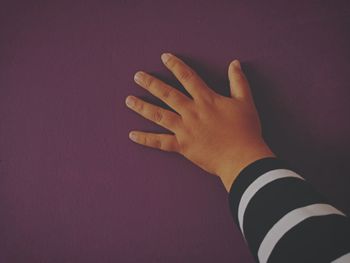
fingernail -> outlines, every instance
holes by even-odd
[[[161,55],[161,59],[164,64],[170,59],[171,55],[170,53],[164,53]]]
[[[132,141],[136,141],[137,135],[135,133],[131,132],[129,133],[129,137]]]
[[[126,103],[129,107],[133,107],[135,104],[135,100],[136,102],[135,98],[129,96],[128,98],[127,96]]]
[[[233,61],[233,65],[238,68],[241,69],[241,67],[240,63],[237,59]]]
[[[140,83],[142,79],[142,78],[144,75],[145,74],[141,71],[138,71],[134,76],[134,80],[138,83]]]

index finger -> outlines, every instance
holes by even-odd
[[[166,67],[171,71],[193,98],[194,100],[199,99],[208,99],[214,92],[207,85],[198,75],[196,72],[180,59],[170,53],[162,53],[161,58]]]
[[[135,82],[163,101],[181,115],[187,110],[188,105],[192,100],[185,95],[181,92],[175,89],[169,85],[149,74],[143,71],[138,71],[134,77]]]

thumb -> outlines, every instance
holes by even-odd
[[[249,84],[241,68],[240,62],[238,60],[234,60],[229,64],[228,74],[230,86],[230,93],[232,98],[234,98],[244,100],[251,100],[252,98],[250,89]]]

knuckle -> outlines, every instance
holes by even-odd
[[[181,108],[186,110],[186,112],[189,111],[193,111],[196,107],[196,103],[190,97],[189,100],[187,96],[183,97],[180,93],[180,96],[175,96],[174,100],[175,100],[178,105],[182,107]]]
[[[208,90],[210,91],[206,94],[203,94],[203,99],[204,97],[203,103],[205,107],[210,108],[214,105],[218,104],[217,103],[217,100],[219,100],[219,98],[218,94],[217,94],[211,90]]]
[[[154,78],[152,77],[147,77],[147,79],[145,81],[145,85],[148,89],[149,88],[154,84]]]
[[[188,81],[192,78],[194,74],[193,71],[189,70],[182,70],[179,75],[179,78],[184,81]]]
[[[156,110],[153,114],[153,120],[157,122],[159,122],[163,119],[163,115],[161,111],[160,110]]]
[[[140,101],[136,101],[135,103],[135,107],[137,108],[139,112],[143,112],[144,110],[144,103]]]
[[[168,99],[171,95],[172,94],[172,90],[169,88],[165,88],[162,94],[162,98],[164,99]]]
[[[148,137],[149,136],[145,135],[143,136],[141,142],[142,140],[142,144],[147,145],[148,143]]]

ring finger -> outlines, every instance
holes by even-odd
[[[142,71],[138,71],[134,77],[135,82],[163,101],[181,115],[183,115],[188,107],[192,100],[182,93],[174,88],[153,76],[147,73]]]
[[[126,100],[126,104],[128,107],[147,119],[152,121],[161,126],[171,131],[175,132],[178,125],[182,118],[178,114],[160,107],[144,101],[134,96],[128,96]]]

